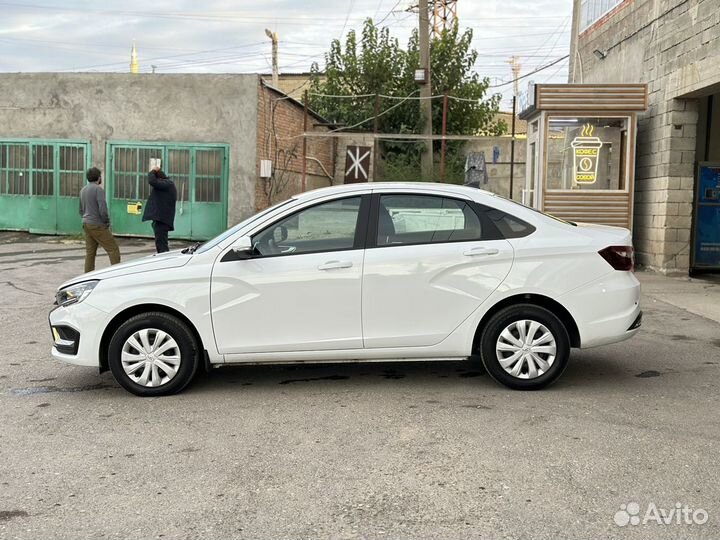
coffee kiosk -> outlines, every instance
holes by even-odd
[[[525,185],[522,194],[524,203],[563,219],[632,228],[637,114],[647,109],[647,86],[643,84],[537,84],[529,87],[526,105],[519,116],[528,123]]]

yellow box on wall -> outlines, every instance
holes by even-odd
[[[127,213],[130,214],[137,215],[141,214],[142,205],[141,201],[136,203],[128,203],[127,206]]]

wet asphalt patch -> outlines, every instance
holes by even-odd
[[[14,518],[21,517],[28,517],[29,514],[23,510],[0,510],[0,521],[8,521]]]
[[[333,380],[331,381],[340,380],[345,380],[349,379],[349,376],[339,375],[332,375],[328,376],[311,378],[295,379],[289,379],[278,382],[282,385],[295,383],[300,382],[308,382],[324,380]]]
[[[114,386],[102,383],[97,384],[72,387],[42,386],[10,389],[10,393],[19,396],[52,393],[70,393],[88,391],[113,388]]]

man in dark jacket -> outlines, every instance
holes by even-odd
[[[168,233],[174,229],[174,222],[177,191],[174,183],[159,167],[155,167],[148,174],[149,183],[152,189],[146,205],[142,221],[152,221],[157,254],[169,251],[168,240]]]

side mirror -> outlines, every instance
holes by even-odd
[[[233,244],[231,249],[234,255],[234,260],[242,260],[251,258],[253,252],[252,239],[248,236],[244,236],[240,238]]]

